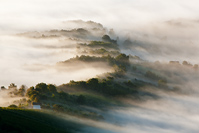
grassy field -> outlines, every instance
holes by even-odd
[[[3,133],[69,133],[77,131],[76,127],[81,128],[81,125],[77,125],[77,124],[73,122],[67,121],[61,118],[59,118],[51,114],[46,113],[39,111],[23,109],[2,108],[1,108],[0,109],[0,132]]]

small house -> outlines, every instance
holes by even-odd
[[[33,109],[41,109],[41,104],[39,103],[34,102],[32,103]]]

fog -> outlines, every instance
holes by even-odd
[[[196,133],[199,131],[198,124],[199,119],[198,110],[199,105],[198,102],[198,93],[197,86],[195,89],[190,86],[188,86],[194,90],[184,94],[178,93],[172,93],[164,91],[158,88],[153,88],[147,87],[145,88],[148,92],[156,94],[159,98],[155,99],[148,97],[142,97],[140,101],[129,99],[123,99],[124,104],[125,102],[125,107],[114,107],[105,112],[101,112],[105,119],[105,123],[93,123],[89,125],[96,128],[85,128],[84,130],[85,132],[94,131],[97,127],[97,131],[99,132],[112,133],[110,132],[119,133],[129,133],[133,132],[146,133],[176,133],[180,132],[185,133]],[[186,88],[182,88],[183,91],[187,92],[189,91],[184,89]]]
[[[6,107],[12,104],[14,103],[12,102],[19,100],[23,98],[24,97],[13,97],[8,93],[12,91],[8,90],[5,90],[7,91],[0,91],[0,106],[2,107]]]
[[[58,85],[69,82],[71,80],[83,80],[94,77],[99,74],[105,73],[106,72],[111,71],[110,68],[102,63],[102,65],[98,64],[98,67],[92,65],[92,64],[88,65],[80,63],[75,64],[68,66],[64,66],[64,71],[60,71],[60,67],[56,66],[56,62],[64,61],[78,55],[76,51],[76,46],[77,42],[75,41],[67,40],[67,38],[45,39],[37,39],[18,36],[0,36],[0,44],[1,50],[0,48],[1,67],[0,65],[1,77],[0,84],[6,86],[13,82],[18,85],[26,84],[27,86],[31,86],[36,84],[40,82],[53,83]]]
[[[170,132],[174,133],[181,132],[187,133],[192,132],[198,132],[199,129],[197,125],[198,121],[198,105],[197,101],[198,99],[197,97],[181,96],[172,95],[168,96],[169,95],[165,96],[160,100],[151,100],[145,103],[137,104],[137,107],[131,108],[116,109],[112,110],[111,111],[109,115],[112,123],[117,123],[122,129],[123,130],[119,132],[127,133],[132,132],[152,132],[150,133],[159,132]]]
[[[99,40],[103,34],[108,33],[109,29],[114,29],[116,35],[110,35],[114,40],[118,36],[118,43],[123,53],[127,54],[136,55],[147,61],[153,62],[158,61],[162,62],[177,61],[181,62],[185,60],[193,64],[199,64],[199,36],[198,32],[199,28],[199,2],[196,0],[133,0],[85,0],[81,1],[75,0],[36,0],[32,1],[28,0],[0,0],[0,69],[1,73],[0,78],[0,86],[7,86],[11,83],[15,83],[19,86],[23,84],[29,86],[33,86],[41,82],[50,83],[58,85],[69,82],[71,80],[85,80],[107,72],[111,72],[111,68],[105,63],[96,64],[96,63],[87,64],[80,62],[74,64],[59,66],[57,62],[64,61],[74,57],[80,54],[77,49],[78,43],[85,43],[91,40]],[[163,76],[168,77],[168,82],[170,87],[179,86],[181,91],[170,93],[160,90],[157,88],[141,88],[158,96],[158,99],[147,98],[140,102],[133,101],[129,99],[123,99],[127,106],[119,108],[112,108],[100,113],[105,117],[104,121],[76,120],[91,126],[84,129],[84,132],[93,132],[95,131],[107,133],[111,132],[128,133],[134,132],[147,133],[160,133],[176,133],[180,132],[189,133],[199,132],[198,124],[199,118],[198,112],[199,108],[198,100],[198,72],[189,68],[165,66],[151,66],[145,65],[160,72]],[[93,31],[85,38],[75,33],[71,36],[56,33],[56,37],[52,34],[49,33],[50,30],[68,30],[82,28],[89,29],[96,28],[100,29],[97,33]],[[0,91],[0,105],[7,105],[15,99],[6,98]],[[128,74],[128,78],[135,78],[152,83],[155,82],[133,75]],[[82,21],[90,21],[90,20],[98,23],[89,22],[85,23]],[[123,42],[128,39],[128,44]],[[172,73],[170,78],[167,73]],[[74,22],[70,20],[79,20]]]
[[[147,60],[154,61],[166,61],[173,60],[182,61],[186,60],[191,62],[194,63],[198,63],[198,52],[197,52],[199,48],[198,45],[199,42],[198,37],[198,30],[199,26],[198,19],[172,19],[174,20],[163,21],[165,22],[152,23],[145,25],[141,28],[140,27],[136,29],[132,32],[127,35],[130,41],[128,44],[124,44],[124,48],[125,46],[127,49],[123,51],[130,54],[136,54],[142,58]],[[131,50],[128,49],[130,48]]]

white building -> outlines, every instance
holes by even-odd
[[[39,103],[34,102],[32,103],[33,109],[41,109],[41,104]]]

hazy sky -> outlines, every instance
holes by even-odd
[[[189,19],[197,19],[199,16],[199,9],[198,7],[199,1],[195,0],[41,0],[0,0],[0,30],[6,31],[11,30],[30,30],[41,27],[46,28],[51,27],[52,29],[54,25],[60,23],[60,21],[75,19],[91,20],[99,22],[110,28],[121,29],[129,28],[128,26],[136,27],[136,26],[149,23],[151,22],[164,21],[172,19],[184,18]]]

